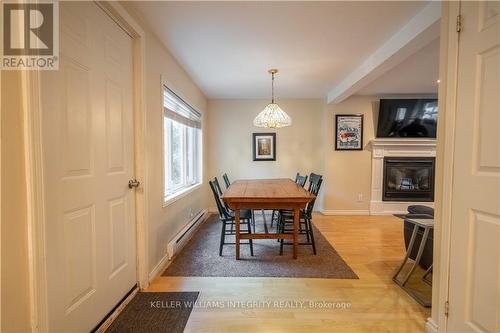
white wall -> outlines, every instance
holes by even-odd
[[[148,26],[127,4],[123,3],[125,7],[144,29],[146,34],[145,53],[146,130],[145,134],[146,146],[146,189],[147,230],[148,271],[152,272],[166,253],[167,245],[172,238],[176,235],[195,214],[207,207],[208,186],[205,180],[202,187],[168,206],[163,207],[163,161],[162,138],[163,122],[162,91],[162,76],[166,79],[171,89],[202,113],[203,117],[204,134],[203,141],[205,146],[207,136],[206,125],[208,117],[206,112],[207,100],[202,92],[165,47],[161,41],[152,33]],[[207,173],[207,151],[205,148],[203,161],[204,177]]]
[[[322,171],[322,148],[321,118],[324,104],[323,100],[278,100],[279,106],[292,117],[293,126],[272,130],[253,126],[253,119],[270,102],[266,100],[210,100],[208,106],[210,118],[208,129],[209,137],[209,178],[216,176],[222,181],[221,176],[226,171],[230,179],[259,178],[293,178],[297,172],[308,175],[311,171],[318,173]],[[252,136],[253,132],[276,132],[277,156],[276,161],[253,161],[252,152]],[[216,207],[211,197],[211,206]]]

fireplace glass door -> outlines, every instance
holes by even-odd
[[[435,158],[396,157],[386,157],[384,160],[383,201],[423,201],[432,202],[434,199],[434,178]]]

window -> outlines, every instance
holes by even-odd
[[[164,113],[164,200],[166,202],[187,191],[197,185],[201,183],[201,163],[202,159],[201,140],[201,115],[167,87],[164,87],[164,97],[163,101]]]

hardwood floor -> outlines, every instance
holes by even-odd
[[[404,256],[403,230],[401,221],[393,217],[383,216],[323,216],[318,214],[314,216],[314,223],[359,277],[359,280],[347,279],[259,278],[169,277],[157,277],[147,291],[200,291],[199,306],[194,309],[186,327],[186,332],[424,332],[425,319],[430,316],[430,310],[422,307],[395,284],[391,279],[392,274]],[[411,282],[421,287],[422,292],[429,294],[431,288],[418,281]],[[254,308],[241,306],[250,306],[250,302],[257,302]],[[334,306],[321,309],[320,305]]]

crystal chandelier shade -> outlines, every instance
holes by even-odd
[[[274,101],[274,75],[279,71],[276,69],[272,69],[268,71],[272,76],[272,99],[270,103],[256,116],[253,122],[254,126],[259,127],[274,128],[278,128],[292,125],[292,120],[290,116],[277,105]]]
[[[274,103],[270,103],[257,115],[253,122],[254,126],[261,127],[274,128],[278,128],[292,125],[292,120],[278,105]]]

